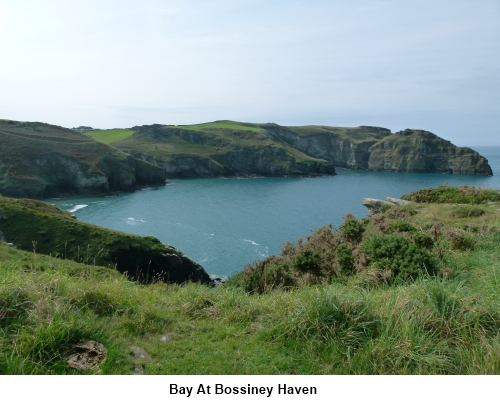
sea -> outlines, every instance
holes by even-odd
[[[367,209],[361,205],[363,198],[399,197],[413,190],[445,184],[474,186],[500,189],[500,147],[482,147],[472,148],[488,159],[494,174],[488,177],[442,174],[388,173],[337,169],[337,175],[313,178],[228,178],[173,180],[165,186],[105,197],[77,197],[49,200],[62,209],[74,212],[80,221],[142,236],[151,235],[179,249],[203,266],[208,273],[225,278],[243,270],[245,266],[268,256],[279,254],[286,241],[296,242],[298,238],[304,238],[314,230],[329,223],[338,228],[348,212],[359,218],[367,217]]]

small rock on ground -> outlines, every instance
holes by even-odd
[[[108,356],[108,352],[105,346],[98,342],[89,340],[91,341],[87,341],[81,342],[68,349],[66,353],[66,357],[68,366],[75,369],[83,371],[86,370],[92,370],[96,372],[100,372],[99,365],[105,361]]]

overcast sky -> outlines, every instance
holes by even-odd
[[[500,0],[336,0],[181,0],[61,0],[0,0],[0,118],[43,122],[70,127],[84,125],[102,128],[125,127],[146,124],[187,124],[226,119],[254,122],[274,122],[284,125],[316,124],[346,126],[371,125],[387,127],[394,131],[407,128],[427,129],[459,145],[500,145]]]

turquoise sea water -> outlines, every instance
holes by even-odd
[[[242,270],[245,265],[270,255],[279,253],[285,241],[294,241],[309,234],[312,230],[328,224],[341,225],[344,214],[351,213],[360,218],[367,215],[367,209],[361,205],[362,198],[372,198],[399,197],[412,190],[444,184],[461,185],[465,184],[500,189],[500,147],[476,147],[475,149],[488,159],[495,175],[491,177],[430,174],[383,173],[360,171],[337,170],[338,175],[328,177],[296,179],[285,178],[172,180],[172,184],[155,190],[145,190],[112,197],[84,198],[78,197],[52,201],[63,209],[73,210],[81,221],[139,235],[153,235],[165,243],[173,245],[201,264],[209,273],[221,276],[228,276]]]

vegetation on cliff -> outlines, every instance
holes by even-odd
[[[206,124],[183,126],[169,126],[155,125],[136,127],[134,135],[114,143],[116,147],[136,157],[164,167],[166,177],[260,176],[300,176],[334,174],[335,170],[331,162],[305,154],[274,137],[268,132],[256,125],[224,121]]]
[[[182,286],[162,283],[145,286],[128,280],[114,270],[30,252],[25,252],[0,244],[0,373],[79,373],[65,366],[64,353],[68,345],[89,339],[97,340],[108,348],[109,358],[100,368],[105,374],[128,374],[135,369],[129,346],[140,346],[151,355],[153,361],[143,366],[146,374],[345,374],[496,374],[500,372],[500,308],[499,304],[500,254],[500,207],[497,198],[465,203],[451,198],[444,202],[418,202],[359,220],[348,214],[338,230],[330,226],[323,227],[296,244],[287,243],[280,255],[249,266],[227,283],[217,288],[191,283]],[[66,216],[53,207],[44,206],[50,215]],[[491,191],[475,189],[474,195],[490,195]]]
[[[70,259],[80,263],[99,265],[115,269],[127,275],[130,279],[145,283],[156,281],[174,282],[199,281],[210,283],[210,278],[202,267],[171,246],[163,244],[156,238],[136,236],[84,223],[72,218],[70,213],[63,211],[56,207],[41,201],[0,197],[0,236],[20,249],[31,251],[35,254],[49,255],[56,258]]]
[[[113,147],[106,145],[78,132],[56,126],[34,122],[23,122],[0,120],[0,194],[13,197],[42,198],[64,194],[92,194],[123,190],[133,191],[140,184],[159,184],[164,183],[163,170],[142,160],[138,160]]]

